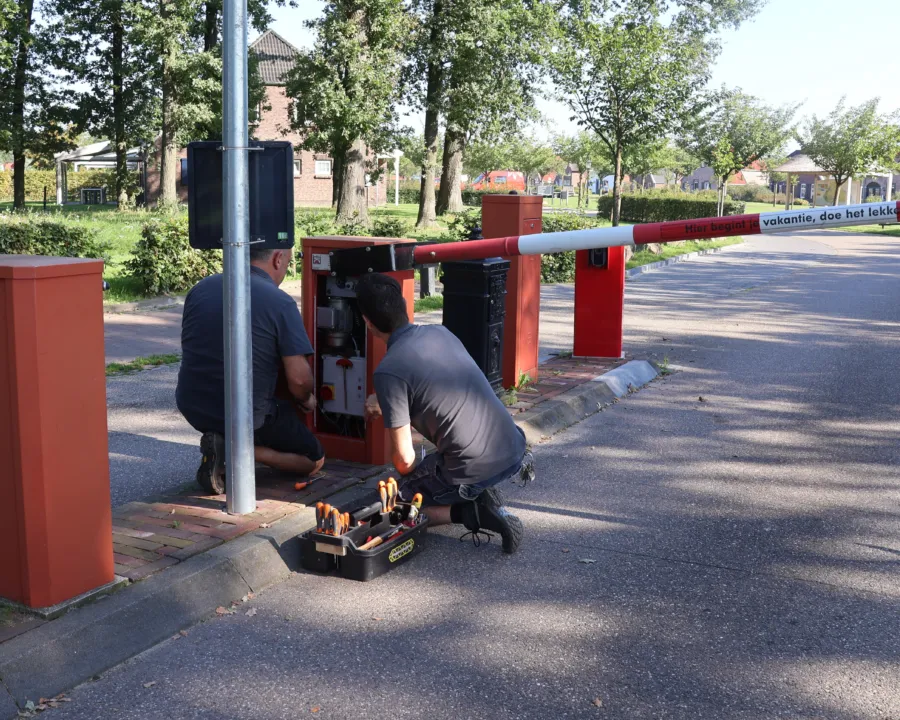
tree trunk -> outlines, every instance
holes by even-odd
[[[448,126],[445,137],[442,170],[439,192],[436,207],[437,215],[462,212],[464,208],[461,192],[462,161],[465,142],[465,135],[457,126]]]
[[[11,133],[13,157],[14,208],[22,210],[25,206],[25,169],[26,161],[25,120],[25,88],[26,88],[31,37],[30,33],[34,6],[34,0],[25,0],[21,7],[21,32],[16,53],[13,88],[13,95]]]
[[[837,207],[840,192],[843,182],[839,182],[841,176],[835,176],[835,189],[833,201],[833,206]]]
[[[221,0],[208,0],[205,5],[204,40],[204,51],[208,52],[214,48],[218,43],[219,37],[219,14],[221,7]]]
[[[123,57],[124,29],[122,19],[122,3],[118,2],[113,8],[110,19],[112,34],[113,117],[115,153],[116,157],[115,180],[115,192],[119,209],[124,208],[128,203],[127,186],[128,179],[127,162],[127,143],[125,135],[125,117],[126,111],[124,98],[123,77]]]
[[[337,223],[357,222],[368,224],[366,189],[365,184],[365,158],[366,148],[365,141],[361,138],[357,138],[351,145],[343,161],[343,166],[340,195],[337,208]]]
[[[333,148],[332,169],[332,206],[337,212],[340,202],[343,185],[344,163],[344,157],[347,152],[345,148],[337,147]]]
[[[617,145],[615,156],[613,199],[612,215],[611,220],[613,226],[618,226],[620,218],[621,196],[622,170],[622,150],[621,145]]]
[[[429,228],[435,224],[436,216],[434,181],[436,165],[439,124],[439,107],[443,82],[440,58],[434,58],[428,63],[425,108],[424,139],[425,151],[423,161],[419,208],[416,228]],[[434,0],[432,21],[429,39],[429,47],[433,49],[437,47],[441,39],[441,29],[438,21],[441,16],[443,3],[439,0]]]
[[[172,65],[175,49],[172,38],[166,37],[164,41],[162,56],[162,128],[160,155],[160,193],[157,205],[164,207],[174,207],[178,201],[176,185],[176,167],[178,151],[177,144],[177,131],[175,125],[175,112],[177,108],[177,101],[175,95],[175,82]],[[161,16],[165,19],[169,16],[169,3],[163,0],[159,3]]]

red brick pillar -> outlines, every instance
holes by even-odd
[[[537,380],[539,339],[541,255],[509,257],[510,267],[507,279],[506,314],[504,328],[504,346],[502,380],[503,388],[515,386],[523,374],[527,374],[533,380]],[[482,233],[485,239],[541,233],[543,198],[539,196],[509,195],[484,195],[482,201]]]

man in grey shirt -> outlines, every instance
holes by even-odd
[[[382,415],[391,440],[393,464],[402,475],[399,492],[407,501],[416,493],[421,493],[432,524],[463,523],[478,545],[478,533],[489,531],[500,533],[504,552],[514,553],[522,536],[522,523],[504,508],[496,486],[507,479],[520,478],[526,482],[533,477],[533,464],[523,434],[461,342],[444,327],[410,325],[405,301],[396,279],[372,272],[360,278],[356,291],[360,310],[372,334],[386,341],[389,349],[374,374],[375,396],[366,401],[368,415]],[[417,464],[410,428],[414,428],[436,446],[437,451]]]

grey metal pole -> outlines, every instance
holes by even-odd
[[[249,206],[247,23],[247,0],[224,0],[223,17],[223,204],[224,314],[227,512],[235,514],[247,514],[256,509],[252,400],[252,355],[250,317]]]

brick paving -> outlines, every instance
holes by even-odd
[[[530,410],[543,403],[592,380],[627,361],[623,358],[590,358],[556,357],[540,365],[537,382],[526,386],[516,393],[517,402],[507,407],[510,414],[515,416]]]
[[[205,496],[198,487],[140,502],[131,502],[113,510],[113,543],[115,571],[118,575],[136,581],[234,538],[273,523],[345,488],[383,472],[388,468],[332,460],[315,476],[307,487],[299,491],[294,489],[296,479],[265,468],[257,468],[257,511],[243,516],[233,516],[226,513],[225,495]]]

